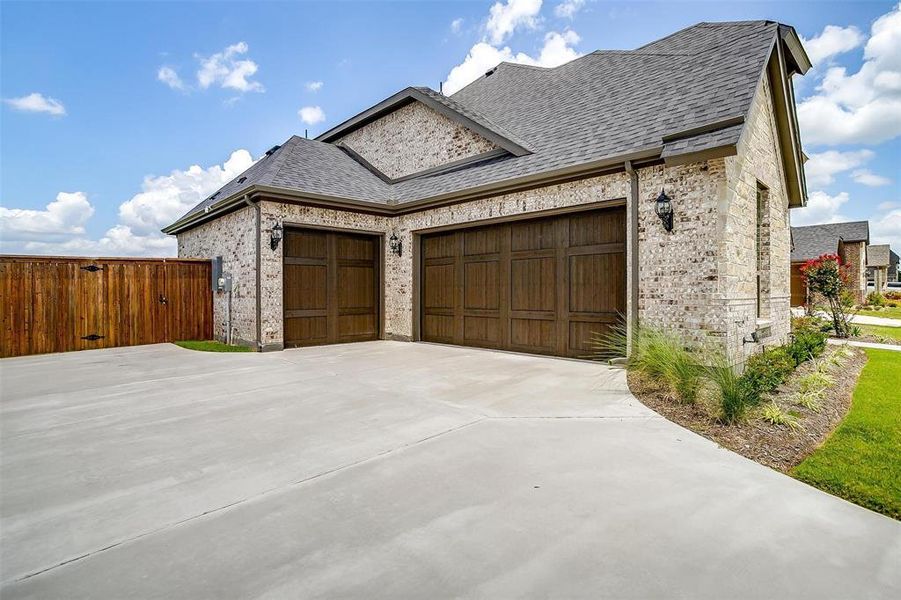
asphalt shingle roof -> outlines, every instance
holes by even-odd
[[[797,262],[809,260],[825,254],[834,254],[838,252],[839,240],[850,242],[869,241],[868,221],[857,221],[853,222],[836,223],[794,227],[791,228],[792,243],[791,262]]]
[[[279,187],[291,192],[398,205],[549,171],[656,149],[665,157],[736,144],[742,132],[741,118],[747,115],[767,58],[780,29],[778,24],[768,21],[698,24],[632,51],[597,51],[552,69],[504,63],[448,98],[428,88],[415,89],[456,112],[530,150],[529,154],[491,159],[452,170],[387,184],[332,143],[293,137],[274,152],[187,213],[184,219],[254,185]],[[731,123],[713,130],[665,142],[670,135],[721,122]]]

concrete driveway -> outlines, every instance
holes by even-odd
[[[423,344],[376,342],[261,354],[205,354],[163,345],[0,360],[2,598],[451,597],[486,597],[897,598],[901,593],[901,524],[818,491],[740,457],[657,416],[629,395],[622,371],[582,362]]]

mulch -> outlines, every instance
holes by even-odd
[[[738,425],[725,425],[716,420],[719,412],[713,393],[706,390],[695,404],[681,404],[656,382],[647,379],[636,373],[628,373],[629,387],[635,396],[643,403],[666,418],[752,460],[783,472],[788,472],[821,445],[848,412],[854,387],[866,361],[866,354],[859,349],[852,348],[853,353],[842,366],[830,365],[829,374],[835,382],[826,390],[817,412],[794,403],[800,378],[814,371],[817,365],[812,361],[805,362],[773,393],[765,395],[759,406],[751,409],[746,420]],[[798,418],[801,428],[795,431],[787,426],[772,424],[760,418],[761,407],[772,401]],[[839,349],[828,346],[820,360],[826,360]]]

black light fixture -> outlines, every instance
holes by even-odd
[[[660,194],[656,199],[655,204],[655,211],[657,215],[661,220],[664,228],[667,232],[671,232],[673,228],[673,210],[671,198],[662,190]]]
[[[402,242],[393,231],[389,239],[389,247],[392,253],[398,256],[402,256]]]
[[[276,250],[279,244],[282,239],[282,227],[280,223],[276,222],[271,229],[270,245],[272,250]]]

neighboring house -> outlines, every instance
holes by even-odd
[[[805,262],[825,254],[837,254],[848,266],[854,297],[857,302],[862,302],[866,295],[867,275],[866,271],[867,261],[867,248],[869,241],[869,229],[867,220],[796,227],[791,228],[792,247],[791,256],[791,306],[807,305],[807,290],[799,269]]]
[[[867,251],[867,279],[873,282],[875,291],[881,292],[885,290],[887,281],[897,281],[898,255],[893,252],[888,244],[883,245],[869,245]]]
[[[449,98],[428,88],[407,88],[311,140],[293,136],[164,231],[178,236],[179,256],[221,257],[235,291],[216,294],[214,312],[222,338],[230,314],[234,338],[262,349],[373,339],[421,340],[569,356],[585,355],[591,333],[607,331],[617,320],[676,330],[695,342],[718,343],[739,359],[763,344],[784,341],[789,331],[789,207],[805,206],[806,192],[791,76],[805,73],[811,65],[793,28],[768,21],[698,24],[632,51],[597,51],[554,69],[503,63]],[[655,212],[662,191],[672,202],[672,231]]]

